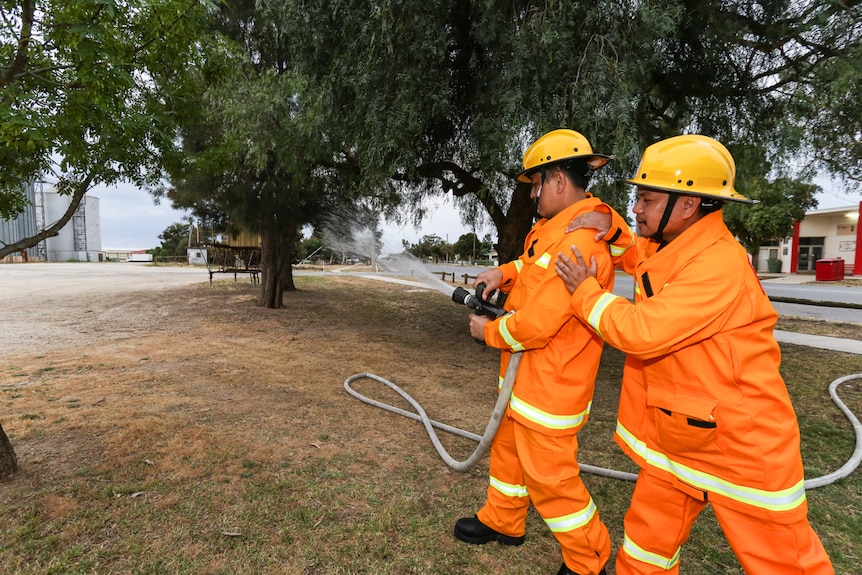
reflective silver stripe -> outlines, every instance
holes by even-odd
[[[646,551],[631,540],[626,532],[624,538],[623,548],[628,555],[641,562],[658,567],[665,570],[669,570],[679,562],[680,548],[677,549],[673,557],[668,558],[652,552]]]
[[[585,526],[596,516],[597,510],[596,506],[591,497],[588,506],[584,509],[578,512],[559,517],[551,518],[545,518],[544,521],[552,532],[569,532]]]
[[[523,262],[520,260],[514,260],[514,264],[517,271],[520,275],[520,273],[523,267]]]
[[[502,389],[503,381],[504,383],[505,377],[501,375],[499,376],[498,377],[498,390]]]
[[[502,318],[499,324],[498,330],[504,340],[512,351],[522,351],[525,349],[522,344],[515,339],[508,330],[507,323],[508,319],[516,312],[512,311]]]
[[[528,491],[526,485],[515,485],[504,482],[491,476],[490,479],[490,486],[506,496],[513,497],[528,497]]]
[[[630,246],[620,247],[618,247],[614,245],[610,245],[610,252],[613,257],[617,257],[623,254],[628,250]]]
[[[640,285],[639,283],[635,282],[635,286],[634,291],[636,295],[640,295],[641,292]]]
[[[590,411],[592,402],[588,403],[587,409],[580,413],[568,415],[556,415],[549,413],[529,404],[512,394],[509,405],[512,410],[527,419],[549,429],[562,430],[576,428],[583,424]]]
[[[549,253],[545,252],[540,257],[534,264],[544,269],[547,269],[550,263],[552,257]]]
[[[600,327],[601,319],[602,315],[606,309],[618,296],[611,293],[605,292],[599,298],[593,307],[587,319],[589,324],[594,328],[598,335],[604,339]]]
[[[631,227],[627,226],[628,231],[631,239],[628,245],[621,247],[611,244],[609,246],[611,255],[615,257],[619,256],[626,252],[630,248],[634,245],[635,241],[635,235],[632,231]]]
[[[672,460],[667,455],[647,447],[645,443],[634,436],[618,420],[616,433],[632,450],[645,460],[647,465],[666,471],[682,481],[696,488],[732,499],[751,506],[772,511],[786,511],[794,509],[803,504],[806,498],[803,479],[791,487],[776,491],[770,491],[738,485]]]

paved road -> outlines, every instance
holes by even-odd
[[[762,282],[767,294],[773,298],[804,299],[816,301],[852,303],[857,306],[862,306],[862,287],[854,287],[842,286],[831,283],[787,283],[783,277],[775,280],[767,279]],[[808,281],[814,282],[813,276],[802,276]]]

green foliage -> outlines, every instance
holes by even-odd
[[[750,198],[760,200],[758,204],[750,205],[731,202],[727,203],[723,210],[725,222],[730,230],[740,241],[749,253],[756,255],[759,247],[769,241],[782,239],[792,235],[794,222],[802,221],[807,210],[816,207],[817,203],[814,197],[819,188],[815,185],[787,178],[780,178],[770,181],[763,177],[756,177],[745,180],[747,184],[743,193]]]
[[[458,240],[452,246],[452,250],[454,254],[459,256],[463,260],[472,262],[478,259],[486,259],[488,254],[492,248],[490,236],[486,234],[484,240],[480,240],[475,233],[470,232],[466,234],[461,235]]]
[[[829,172],[848,178],[848,189],[862,182],[862,110],[859,104],[862,99],[862,47],[857,40],[860,27],[859,2],[851,7],[845,2],[840,5],[849,14],[855,14],[855,26],[844,33],[848,35],[855,30],[857,38],[854,42],[843,42],[839,43],[847,57],[832,57],[814,69],[810,83],[798,92],[798,96],[793,102],[797,108],[793,110],[797,123],[797,128],[809,144],[811,153]],[[830,25],[841,30],[841,19],[835,19]]]
[[[437,235],[431,234],[421,237],[418,243],[410,245],[405,251],[414,256],[421,261],[426,261],[431,260],[435,262],[444,261],[452,261],[455,253],[453,246],[445,241]]]
[[[307,258],[312,259],[312,261],[316,261],[318,259],[324,259],[326,256],[323,249],[324,247],[324,243],[322,239],[312,234],[310,237],[302,239],[299,246],[296,251],[296,260],[301,262]]]
[[[144,187],[155,184],[161,175],[160,152],[167,154],[175,147],[174,114],[183,109],[183,74],[195,58],[195,43],[200,23],[209,6],[208,0],[36,0],[19,4],[5,2],[0,8],[0,16],[5,24],[0,30],[0,165],[0,217],[15,216],[24,206],[20,196],[23,183],[40,177],[54,181],[59,192],[81,197],[91,185],[129,181]]]
[[[795,104],[802,95],[835,91],[830,103],[848,103],[859,88],[846,89],[858,74],[858,10],[834,3],[780,1],[765,3],[682,0],[627,3],[611,2],[425,2],[410,0],[402,2],[355,2],[283,3],[261,11],[289,41],[294,64],[305,79],[306,109],[332,141],[343,141],[344,163],[359,170],[359,184],[399,206],[411,210],[414,221],[424,216],[421,200],[433,194],[452,193],[467,224],[490,221],[506,245],[500,258],[508,259],[529,226],[530,211],[512,180],[519,167],[521,153],[532,140],[552,128],[572,127],[587,135],[596,150],[615,154],[618,160],[598,174],[593,191],[624,214],[627,210],[629,191],[616,181],[632,174],[644,146],[660,138],[694,130],[727,142],[763,141],[774,164],[808,150],[809,136],[798,128],[807,118],[827,116],[827,110]],[[852,141],[858,140],[858,123],[842,127],[833,123],[822,129],[837,128]],[[822,64],[827,86],[818,87],[816,72]]]
[[[731,151],[736,161],[737,171],[736,189],[745,196],[758,201],[755,205],[727,202],[723,209],[724,220],[729,229],[756,260],[759,247],[771,241],[779,240],[792,235],[794,222],[803,220],[806,211],[817,206],[815,195],[820,187],[801,180],[780,176],[770,180],[765,175],[773,172],[773,167],[767,158],[768,150],[764,143],[732,147]]]
[[[186,256],[186,249],[189,245],[190,227],[189,223],[173,223],[164,230],[158,237],[161,241],[160,250],[158,255],[169,256]]]

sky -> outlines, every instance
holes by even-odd
[[[115,186],[96,186],[88,195],[99,198],[103,250],[151,249],[162,244],[158,236],[173,223],[184,222],[188,212],[173,209],[166,198],[157,206],[152,196],[145,191],[130,185],[121,185]],[[453,244],[461,235],[473,231],[461,223],[460,217],[450,198],[442,198],[429,205],[429,216],[418,229],[412,225],[399,226],[382,222],[383,240],[383,254],[403,252],[402,238],[416,244],[422,236],[434,234]],[[476,233],[480,238],[493,230],[477,228]]]
[[[173,223],[182,222],[186,216],[185,212],[172,209],[168,200],[163,200],[160,205],[156,205],[151,195],[130,185],[120,185],[111,187],[98,186],[89,194],[99,198],[103,249],[150,249],[160,245],[159,235]],[[452,244],[463,234],[473,231],[461,223],[460,217],[450,198],[446,197],[429,204],[429,214],[419,228],[409,224],[401,227],[383,222],[381,227],[383,232],[383,254],[402,252],[402,238],[416,244],[422,236],[433,234]],[[821,179],[816,181],[825,191],[818,195],[819,209],[857,205],[862,199],[862,193],[848,194],[834,191],[837,187],[827,179]],[[487,233],[495,234],[491,227],[477,228],[476,233],[481,238]]]

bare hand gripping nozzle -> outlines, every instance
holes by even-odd
[[[496,292],[493,292],[489,295],[487,300],[482,298],[486,285],[484,282],[477,285],[475,295],[463,288],[457,286],[452,295],[452,300],[456,303],[465,305],[474,310],[477,314],[486,316],[492,319],[496,319],[508,313],[502,307],[507,294],[499,294],[496,299],[496,305],[489,303]]]

